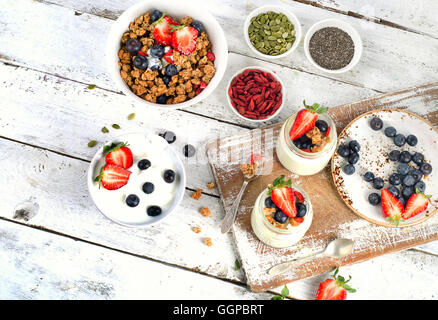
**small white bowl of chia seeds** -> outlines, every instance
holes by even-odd
[[[352,69],[359,61],[362,55],[363,47],[362,41],[358,32],[349,24],[341,20],[333,19],[327,19],[315,23],[307,32],[304,39],[304,48],[305,54],[310,63],[316,68],[327,73],[337,74],[344,73]]]
[[[245,39],[250,49],[259,56],[266,59],[275,59],[282,58],[292,53],[298,46],[302,36],[302,32],[301,25],[297,17],[290,11],[286,8],[282,6],[266,5],[253,10],[247,17],[245,21],[243,30]]]

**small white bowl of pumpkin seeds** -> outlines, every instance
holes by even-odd
[[[289,10],[282,6],[276,6],[266,5],[253,10],[247,17],[244,24],[244,36],[247,43],[251,50],[258,55],[266,59],[275,59],[282,58],[292,53],[298,46],[302,36],[301,24],[296,16]]]

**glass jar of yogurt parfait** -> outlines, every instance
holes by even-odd
[[[325,113],[318,114],[317,123],[327,128],[325,132],[320,131],[316,126],[298,139],[293,141],[290,137],[290,133],[297,116],[299,111],[287,119],[281,128],[277,141],[276,148],[277,157],[283,166],[290,171],[298,175],[312,175],[321,171],[329,162],[336,148],[337,142],[337,134],[335,124],[329,115]],[[318,137],[309,138],[306,136],[314,132],[319,132],[323,138],[323,142],[320,146],[314,145],[310,148],[300,148],[300,139],[313,139]]]
[[[300,223],[296,222],[293,218],[289,218],[282,224],[277,222],[272,218],[268,219],[269,215],[265,212],[266,206],[266,199],[270,197],[268,194],[269,188],[264,189],[256,199],[251,216],[251,226],[258,239],[267,245],[276,248],[282,248],[289,247],[301,240],[311,225],[313,216],[313,211],[311,203],[308,196],[305,191],[297,186],[293,185],[292,187],[294,191],[298,191],[302,195],[304,199],[303,203],[306,208],[305,216],[301,218]]]

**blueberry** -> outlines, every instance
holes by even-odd
[[[204,32],[204,28],[203,24],[199,21],[198,20],[194,20],[191,25],[191,26],[197,30],[199,35],[202,33],[200,32]]]
[[[319,130],[320,132],[324,133],[326,132],[328,128],[328,123],[323,120],[317,120],[315,124],[315,125]]]
[[[167,98],[166,94],[161,94],[163,95],[158,96],[156,100],[157,103],[160,104],[166,104]]]
[[[147,182],[143,184],[142,188],[143,192],[147,194],[151,194],[154,190],[154,184],[149,182]]]
[[[411,153],[410,155],[409,151],[402,151],[400,154],[400,162],[405,163],[409,163],[411,160]]]
[[[378,177],[374,178],[373,182],[373,186],[374,188],[379,190],[383,188],[384,186],[384,180],[381,178]]]
[[[302,147],[302,141],[300,139],[297,139],[293,140],[294,145],[299,149],[303,148]]]
[[[154,206],[156,205],[152,206],[151,206],[147,208],[147,214],[150,216],[157,216],[161,214],[162,213],[162,209],[158,206]]]
[[[143,70],[147,69],[148,65],[148,60],[145,56],[141,55],[138,55],[134,57],[133,62],[134,67],[138,68],[139,69]]]
[[[301,149],[309,149],[310,151],[312,144],[310,141],[304,141],[306,142],[302,142],[301,147]]]
[[[389,182],[390,184],[395,186],[400,185],[402,180],[400,175],[396,173],[394,173],[389,176]]]
[[[349,146],[352,151],[358,153],[360,149],[360,145],[356,140],[352,140],[351,142],[350,140]]]
[[[368,196],[368,200],[371,205],[375,206],[379,204],[381,200],[380,195],[376,193],[372,193]]]
[[[403,196],[401,196],[398,198],[398,202],[399,200],[403,205],[404,207],[406,203],[406,202]]]
[[[396,134],[396,129],[394,127],[390,126],[390,127],[385,128],[384,132],[387,137],[394,137]]]
[[[175,172],[172,170],[169,169],[165,171],[163,175],[163,178],[165,182],[170,183],[174,182],[175,178]]]
[[[176,135],[171,131],[167,131],[162,134],[159,135],[164,138],[169,144],[171,144],[176,141]]]
[[[196,151],[195,147],[189,144],[183,147],[183,154],[187,157],[191,157],[195,155]]]
[[[426,186],[426,184],[422,181],[418,181],[414,186],[414,190],[417,191],[417,189],[421,192],[425,192]]]
[[[126,204],[130,207],[135,207],[139,204],[139,200],[138,196],[134,195],[135,194],[131,194],[127,196],[125,202],[126,200]]]
[[[429,175],[432,171],[432,167],[431,165],[427,163],[423,163],[422,165],[421,163],[420,169],[424,175]]]
[[[423,175],[424,174],[420,171],[422,170],[414,169],[416,170],[411,170],[410,173],[414,178],[416,182],[420,181],[422,179]]]
[[[415,153],[412,157],[412,161],[416,164],[420,166],[424,161],[424,156],[420,153]]]
[[[411,175],[410,174],[406,175],[403,179],[402,184],[405,186],[412,186],[414,185],[416,181],[414,177]]]
[[[417,145],[418,141],[417,137],[414,135],[408,135],[406,139],[406,141],[410,146],[414,146]]]
[[[288,216],[280,210],[277,210],[274,215],[274,219],[279,223],[283,224],[284,223],[288,220]]]
[[[371,128],[376,131],[381,130],[383,126],[383,121],[379,118],[373,118],[370,123]]]
[[[173,64],[169,64],[165,69],[164,74],[170,77],[171,77],[177,74],[178,74],[178,72],[177,67]]]
[[[128,52],[132,54],[137,54],[138,51],[141,50],[142,46],[142,44],[139,40],[132,38],[126,42],[125,47]]]
[[[359,161],[359,157],[360,158],[358,153],[355,153],[351,154],[348,158],[348,162],[351,164],[355,164]]]
[[[404,144],[405,146],[406,140],[405,136],[401,134],[396,134],[398,135],[394,136],[394,144],[397,146],[402,147]]]
[[[146,159],[143,159],[139,161],[137,165],[140,170],[144,170],[148,169],[151,165],[151,162],[150,161]]]
[[[391,192],[394,196],[394,197],[398,198],[400,195],[400,191],[397,187],[393,186],[389,186],[387,190]]]
[[[171,79],[171,77],[164,75],[162,78],[163,81],[166,86],[170,83]]]
[[[165,50],[163,46],[159,44],[157,44],[153,46],[152,47],[150,50],[150,55],[153,57],[158,58],[162,58],[165,52]]]
[[[353,164],[348,164],[343,167],[343,169],[344,173],[348,175],[352,175],[355,171],[355,168]]]
[[[340,156],[345,158],[349,156],[350,152],[350,150],[349,146],[344,145],[340,145],[338,148],[338,153]]]
[[[414,192],[414,188],[411,186],[407,186],[402,189],[402,195],[405,199],[409,199],[409,198]]]
[[[373,173],[368,171],[368,173],[367,171],[364,175],[364,180],[367,182],[372,182],[374,179],[374,175]]]
[[[161,11],[157,10],[153,10],[150,16],[150,22],[152,23],[160,19],[162,16],[163,15]]]
[[[304,203],[298,202],[296,202],[297,217],[303,217],[305,216],[307,212],[307,208]]]
[[[408,164],[404,163],[400,163],[397,167],[397,173],[399,173],[401,175],[406,175],[408,174],[410,170],[410,166]]]
[[[271,197],[267,197],[265,200],[265,207],[270,208],[277,208],[277,207],[274,202],[273,202]]]
[[[391,161],[398,162],[400,159],[400,153],[401,155],[400,151],[396,150],[394,150],[389,153],[389,158]]]
[[[160,59],[155,57],[151,57],[150,59],[149,57],[148,67],[150,70],[155,71],[162,68],[162,64]]]

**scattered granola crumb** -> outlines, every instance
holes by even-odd
[[[201,232],[201,228],[199,227],[194,227],[193,226],[192,231],[198,234]]]
[[[198,199],[200,198],[202,193],[202,189],[198,189],[192,194],[192,198],[196,200],[200,200]]]
[[[207,185],[208,189],[211,189],[215,188],[215,182],[213,181],[211,182]]]
[[[204,241],[205,244],[210,247],[211,246],[213,245],[212,240],[211,238],[205,238]]]
[[[205,217],[209,216],[211,213],[209,209],[205,207],[204,207],[200,209],[200,213]]]

